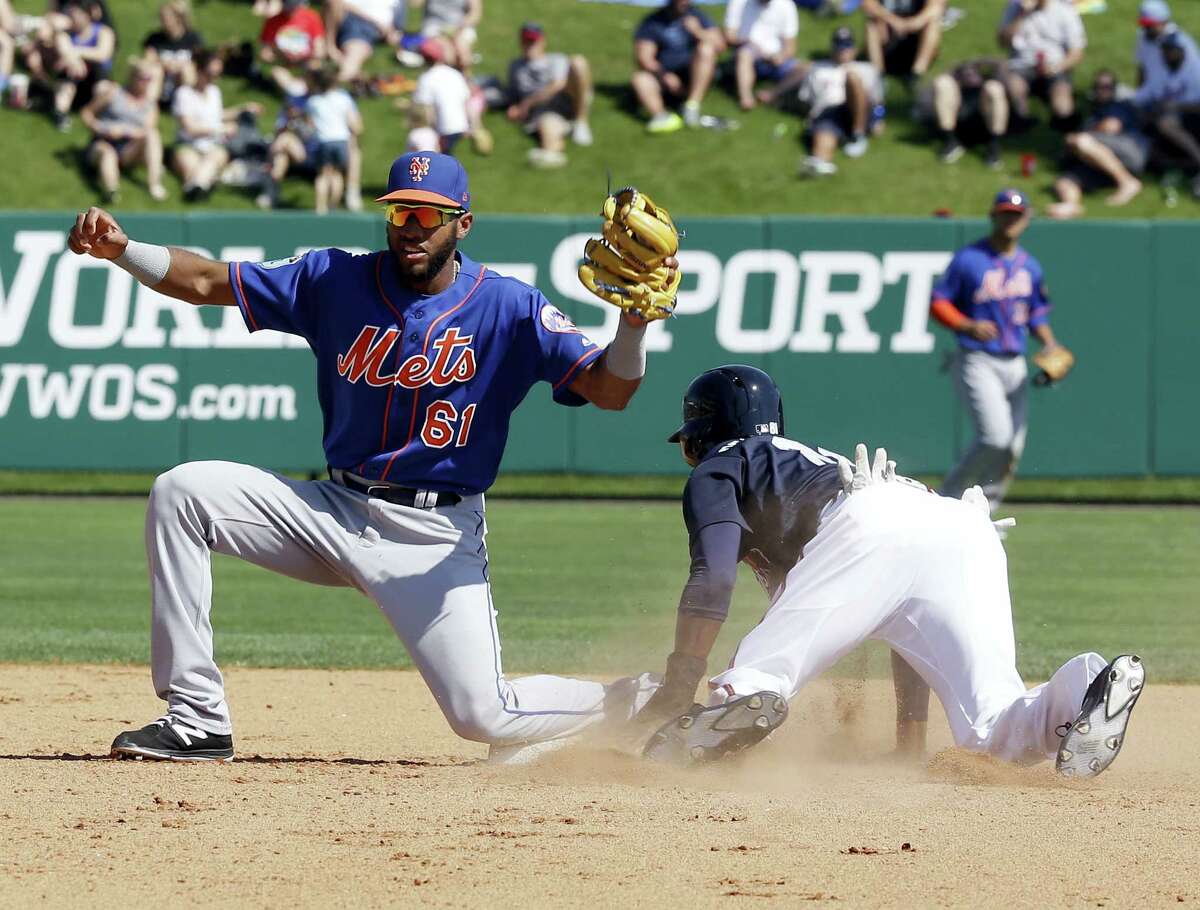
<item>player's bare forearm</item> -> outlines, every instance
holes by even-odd
[[[1032,328],[1032,332],[1041,344],[1045,347],[1052,348],[1058,345],[1057,339],[1048,323],[1042,323]]]
[[[171,265],[162,282],[153,287],[159,293],[197,305],[214,305],[233,306],[237,304],[230,279],[228,263],[210,259],[177,247],[170,247]]]
[[[928,685],[900,655],[893,650],[891,657],[896,705],[896,722],[897,752],[903,755],[919,756],[925,753],[930,689]]]

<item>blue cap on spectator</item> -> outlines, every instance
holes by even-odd
[[[1143,26],[1161,25],[1171,21],[1171,13],[1168,4],[1163,0],[1143,0],[1139,8],[1139,24]]]
[[[417,152],[403,155],[395,160],[390,171],[386,194],[376,199],[377,203],[400,203],[433,205],[465,210],[469,210],[470,198],[467,173],[457,159],[448,155],[429,152]]]
[[[842,50],[855,47],[856,43],[853,32],[849,27],[843,26],[834,31],[831,38],[831,45],[834,50]]]
[[[994,213],[1006,211],[1025,213],[1028,209],[1028,199],[1024,193],[1014,188],[1006,188],[1001,190],[996,194],[991,211]]]

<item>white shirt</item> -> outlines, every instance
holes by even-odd
[[[357,108],[351,96],[343,89],[335,88],[322,94],[309,96],[305,103],[305,110],[313,127],[316,140],[321,143],[349,141],[351,136],[350,122]]]
[[[436,130],[431,127],[415,127],[408,133],[406,152],[413,152],[428,151],[435,152],[441,152],[440,138]]]
[[[1149,84],[1166,78],[1168,73],[1161,51],[1160,42],[1168,33],[1175,33],[1186,49],[1188,61],[1200,55],[1200,51],[1191,36],[1180,30],[1173,24],[1169,24],[1156,40],[1149,39],[1141,29],[1139,31],[1135,47],[1135,59],[1143,74],[1143,84]]]
[[[400,0],[349,0],[349,4],[352,8],[354,13],[374,23],[378,28],[394,28],[397,9],[400,4]]]
[[[413,103],[430,106],[434,109],[435,127],[440,135],[446,136],[469,132],[469,121],[466,108],[470,95],[470,88],[461,72],[444,63],[436,63],[419,77],[413,95]]]
[[[854,61],[843,65],[826,62],[817,63],[813,66],[800,89],[800,97],[810,102],[809,116],[814,119],[823,112],[846,102],[846,77],[848,72],[855,71],[862,81],[873,106],[883,102],[883,83],[880,75],[873,65],[865,61]]]
[[[179,123],[177,138],[178,143],[191,145],[200,151],[206,151],[220,143],[222,134],[224,106],[221,92],[217,84],[211,84],[201,93],[191,86],[184,85],[177,88],[172,101],[172,112]],[[189,132],[185,125],[185,118],[204,132],[212,131],[210,135],[195,135]]]
[[[786,40],[797,36],[799,29],[799,18],[794,0],[769,0],[765,3],[760,0],[729,0],[724,21],[725,29],[736,32],[739,40],[749,43],[757,50],[760,56],[773,57],[782,51]]]
[[[1058,66],[1069,51],[1085,48],[1087,43],[1086,34],[1081,17],[1069,0],[1051,0],[1046,5],[1022,17],[1013,36],[1010,60],[1020,68],[1036,68],[1039,56],[1049,65]],[[1016,19],[1020,10],[1020,0],[1011,0],[1002,17],[1001,28],[1005,28]]]

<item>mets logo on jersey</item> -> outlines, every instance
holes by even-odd
[[[545,304],[540,311],[539,318],[543,328],[550,332],[564,334],[578,334],[583,338],[584,342],[590,345],[594,343],[575,325],[569,316],[552,304]]]
[[[360,332],[348,351],[337,358],[337,371],[352,384],[363,380],[370,386],[381,387],[396,385],[413,390],[429,385],[443,387],[455,382],[466,382],[476,375],[476,355],[471,346],[473,335],[460,335],[457,327],[447,328],[432,344],[432,354],[414,354],[403,361],[393,373],[383,373],[393,347],[400,337],[400,329],[393,327],[383,330],[376,326],[366,325]]]
[[[428,175],[430,168],[430,157],[414,157],[410,162],[409,170],[411,179],[415,182],[420,182],[424,177]]]
[[[983,274],[974,296],[974,303],[980,303],[1005,300],[1032,296],[1033,291],[1032,276],[1027,269],[1018,269],[1008,278],[1004,269],[990,269]]]

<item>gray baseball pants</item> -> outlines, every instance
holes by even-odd
[[[374,600],[391,623],[455,732],[466,739],[500,745],[552,739],[574,734],[605,719],[605,685],[543,674],[509,681],[502,672],[499,641],[489,582],[483,495],[470,496],[453,506],[422,510],[386,502],[326,481],[296,481],[266,470],[240,464],[213,461],[183,464],[157,478],[149,498],[145,534],[152,598],[152,674],[156,693],[168,702],[170,713],[209,733],[230,734],[232,727],[221,674],[213,658],[211,553],[231,555],[279,573],[314,584],[353,587]]]
[[[1024,356],[1000,356],[981,351],[959,350],[954,366],[955,383],[960,397],[970,414],[975,430],[975,438],[964,456],[943,481],[941,495],[958,499],[970,485],[981,486],[993,510],[999,505],[1012,479],[1025,445],[1028,404],[1027,366]]]

